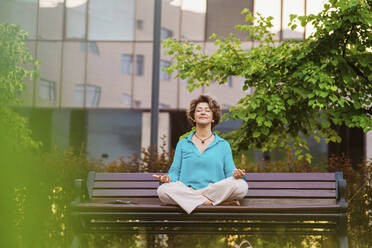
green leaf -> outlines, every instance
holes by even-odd
[[[329,128],[331,125],[332,124],[328,121],[322,121],[321,124],[323,128]]]
[[[254,131],[253,133],[253,137],[256,138],[260,136],[262,134],[258,131]]]
[[[265,126],[270,127],[272,126],[272,122],[270,121],[265,121],[264,124]]]

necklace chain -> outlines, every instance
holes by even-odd
[[[213,133],[207,138],[203,139],[199,138],[197,134],[196,135],[196,131],[195,134],[196,138],[198,138],[201,142],[202,144],[206,143],[204,142],[209,139],[213,134]]]

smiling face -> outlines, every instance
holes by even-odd
[[[208,103],[204,102],[199,102],[201,103],[198,103],[195,109],[194,118],[195,121],[197,125],[207,125],[212,123],[213,119],[213,113]]]

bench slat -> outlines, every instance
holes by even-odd
[[[320,197],[333,198],[336,196],[335,190],[276,190],[270,189],[272,190],[264,190],[252,189],[248,191],[247,197],[252,197],[301,197]],[[93,189],[93,197],[109,197],[124,196],[133,197],[137,196],[146,197],[152,197],[157,196],[157,189]]]
[[[336,199],[326,198],[275,198],[277,199],[271,198],[245,198],[239,201],[242,206],[257,205],[262,205],[260,206],[269,205],[336,205]],[[93,198],[91,202],[98,203],[108,203],[113,201],[118,200],[125,202],[141,203],[154,204],[162,204],[158,197],[148,198],[138,198],[119,197],[115,198]]]
[[[307,181],[335,181],[335,173],[246,173],[247,181]],[[154,181],[158,180],[152,177],[153,174],[165,174],[163,173],[96,173],[95,181]]]
[[[204,211],[211,211],[226,212],[230,211],[239,212],[243,211],[246,212],[254,211],[255,212],[260,211],[264,212],[268,211],[279,212],[295,211],[299,212],[304,211],[319,210],[315,212],[323,211],[321,212],[332,211],[330,212],[338,211],[340,207],[339,205],[321,205],[305,206],[299,205],[295,206],[283,205],[267,205],[263,206],[261,205],[239,206],[199,206],[195,212]],[[73,207],[77,208],[89,210],[99,209],[101,211],[109,210],[130,211],[132,210],[137,211],[146,211],[150,212],[163,211],[182,211],[181,207],[170,205],[141,204],[116,205],[118,204],[105,204],[93,203],[95,204],[87,203],[80,203]],[[309,212],[310,215],[313,212]]]
[[[249,182],[249,189],[335,189],[335,182]],[[106,181],[97,181],[94,185],[94,189],[103,189],[107,188],[115,189],[147,188],[151,188],[156,189],[159,185],[159,183],[155,181],[152,182],[150,181],[137,182],[119,181],[110,182]]]

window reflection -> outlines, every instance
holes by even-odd
[[[122,54],[121,65],[121,72],[127,74],[133,74],[133,60],[134,56],[131,54]],[[139,76],[144,74],[144,55],[137,55],[135,56],[136,60],[135,74]]]
[[[64,4],[64,0],[40,0],[39,21],[39,34],[42,39],[49,39],[53,40],[58,39],[58,40],[62,39],[63,20]]]
[[[123,105],[126,107],[130,108],[131,106],[132,97],[128,94],[126,93],[122,93]]]
[[[170,61],[162,60],[160,62],[160,80],[170,80],[171,76],[171,74],[168,74],[165,70],[164,72],[162,68],[166,68],[170,67],[171,63]]]
[[[91,0],[89,8],[89,30],[88,39],[93,40],[134,40],[135,10],[135,0]]]
[[[86,34],[85,25],[86,27],[86,16],[87,0],[66,0],[66,37],[68,38],[72,38],[81,39],[85,38]]]
[[[77,85],[75,86],[74,103],[76,107],[84,106],[84,89],[85,89],[84,85]]]
[[[206,18],[206,14],[207,0],[191,0],[187,1],[182,1],[181,10],[182,10],[181,27],[181,40],[193,40],[197,41],[197,40],[201,41],[205,39]]]
[[[0,23],[7,23],[16,24],[20,25],[22,29],[26,30],[28,33],[28,39],[35,39],[37,30],[37,18],[38,4],[38,0],[16,0],[18,1],[10,0],[0,0]]]
[[[144,73],[144,55],[136,55],[136,75],[143,75]]]
[[[99,106],[100,99],[101,93],[101,88],[100,86],[90,85],[86,85],[86,106],[89,107],[95,107]]]
[[[86,91],[86,102],[85,106],[88,107],[98,107],[100,102],[101,92],[101,88],[100,86],[92,85],[76,85],[75,88],[75,106],[81,106],[84,101],[84,91]]]
[[[322,8],[327,1],[328,0],[307,0],[306,7],[306,11],[307,15],[313,14],[317,14],[324,9]],[[311,33],[315,31],[315,30],[312,24],[308,24],[306,27],[306,38],[311,35]]]
[[[90,42],[88,43],[89,49],[88,51],[93,53],[99,55],[99,52],[98,47],[96,42]],[[87,47],[87,43],[83,42],[80,43],[81,49],[81,51],[86,51]]]
[[[172,38],[173,36],[173,31],[170,30],[165,28],[161,28],[161,33],[160,37],[161,35],[161,40],[165,40],[169,38]]]
[[[36,102],[36,106],[57,106],[59,102],[61,71],[61,65],[62,61],[61,60],[62,42],[40,42],[40,40],[37,44],[37,58],[41,63],[39,70],[40,72],[40,78],[51,82],[55,82],[55,88],[54,101],[43,101],[43,98],[36,96],[35,98]],[[43,84],[43,81],[39,79],[39,83]],[[38,85],[36,89],[41,89]],[[40,90],[35,93],[40,94]]]
[[[272,20],[273,27],[271,29],[272,32],[279,33],[281,29],[280,23],[281,15],[281,1],[279,0],[255,0],[254,3],[254,13],[260,12],[259,13],[261,14],[265,17],[271,16],[275,19]]]
[[[131,54],[122,54],[121,65],[121,71],[122,73],[131,74],[132,72],[133,59],[133,55]]]
[[[39,86],[39,98],[43,100],[54,101],[56,100],[56,82],[51,81],[44,79],[40,79]]]
[[[292,0],[284,0],[283,3],[283,17],[282,15],[283,21],[283,25],[282,27],[283,31],[282,35],[283,39],[302,39],[304,34],[304,28],[301,26],[299,24],[295,30],[291,30],[289,26],[288,28],[288,24],[290,21],[290,14],[295,14],[301,16],[305,14],[304,11],[304,1]]]
[[[136,24],[137,30],[143,30],[143,20],[138,19]]]

